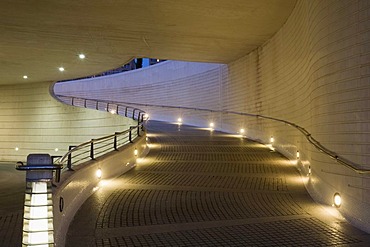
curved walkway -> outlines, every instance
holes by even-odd
[[[265,146],[242,138],[214,131],[204,130],[192,127],[150,121],[147,126],[152,148],[145,159],[140,159],[135,169],[111,181],[102,181],[102,187],[86,201],[77,214],[69,229],[66,246],[205,246],[363,246],[367,246],[370,241],[369,235],[354,228],[339,216],[333,216],[335,209],[321,206],[313,202],[305,190],[300,176],[293,165],[278,153],[269,151]]]

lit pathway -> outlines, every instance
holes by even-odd
[[[368,246],[370,239],[369,235],[355,229],[344,221],[329,215],[327,209],[314,203],[306,193],[297,171],[286,159],[277,153],[271,152],[263,145],[233,136],[190,127],[173,125],[150,121],[148,127],[152,148],[148,156],[132,171],[108,183],[89,198],[79,211],[70,227],[67,238],[67,246],[79,247],[86,246],[240,246]]]

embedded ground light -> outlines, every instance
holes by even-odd
[[[333,199],[333,206],[337,207],[337,208],[341,206],[342,202],[342,199],[339,193],[335,193]]]
[[[96,172],[96,176],[99,180],[102,176],[102,172],[101,168],[98,168]]]

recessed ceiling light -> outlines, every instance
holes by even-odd
[[[80,55],[79,53],[78,57],[81,59],[85,59],[87,57],[85,55],[81,53]]]
[[[29,76],[25,75],[24,74],[23,79],[28,79],[28,77]]]
[[[65,70],[64,67],[59,67],[59,69],[58,67],[59,71],[63,72]]]

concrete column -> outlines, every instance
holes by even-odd
[[[52,159],[49,154],[30,154],[27,158],[27,165],[22,164],[17,166],[16,169],[26,171],[26,186],[24,208],[23,231],[22,246],[26,247],[30,246],[47,247],[54,246],[53,215],[52,192],[52,188],[53,170],[59,170],[60,172],[61,166],[53,165]]]

